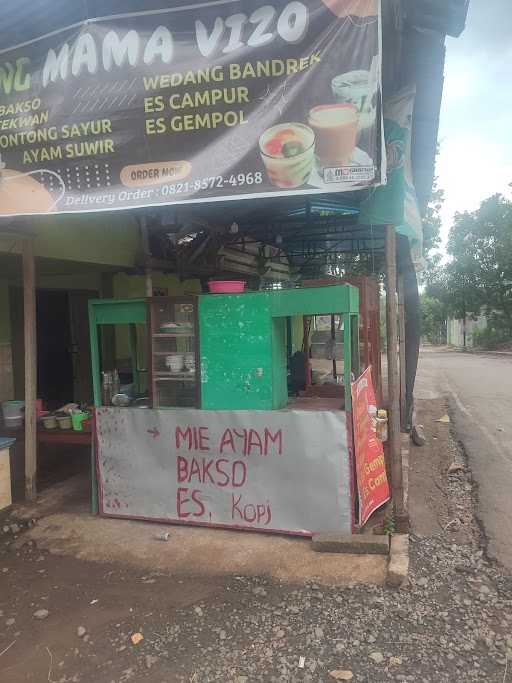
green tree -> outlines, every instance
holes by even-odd
[[[428,261],[433,251],[439,247],[441,240],[440,230],[442,223],[441,212],[444,201],[444,191],[438,187],[438,180],[435,176],[430,200],[427,205],[423,219],[423,246],[424,256]]]
[[[446,343],[446,323],[447,317],[445,304],[440,300],[423,293],[420,298],[421,318],[421,329],[422,337],[426,338],[431,343],[437,345]]]
[[[447,275],[445,266],[442,262],[442,255],[439,253],[433,253],[426,261],[426,267],[421,274],[425,292],[428,296],[444,301],[447,293],[447,286],[446,279]]]
[[[512,337],[512,202],[501,195],[496,195],[484,201],[477,211],[456,214],[448,243],[448,253],[453,258],[446,268],[447,303],[452,313],[457,317],[462,317],[466,314],[477,315],[483,308],[493,319],[494,325]]]

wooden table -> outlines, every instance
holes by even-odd
[[[37,435],[38,444],[52,444],[56,445],[60,444],[65,445],[92,445],[92,433],[84,431],[82,432],[71,430],[61,430],[59,429],[49,430],[42,428],[38,428]]]

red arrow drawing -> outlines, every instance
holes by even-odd
[[[147,433],[152,434],[153,438],[156,439],[160,434],[159,430],[156,428],[152,429],[148,429],[147,432]]]

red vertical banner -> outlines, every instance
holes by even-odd
[[[361,527],[365,524],[374,511],[390,499],[390,492],[386,472],[383,445],[376,433],[377,417],[377,406],[372,379],[371,366],[351,385],[352,401],[354,442],[356,466],[357,484],[359,499],[359,520]]]

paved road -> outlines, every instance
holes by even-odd
[[[448,395],[454,411],[456,432],[467,453],[474,478],[478,485],[478,515],[487,538],[489,555],[512,571],[512,356],[474,355],[445,350],[425,350],[421,352],[419,374],[416,389],[416,398],[434,398],[438,395]]]

